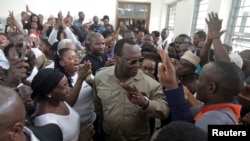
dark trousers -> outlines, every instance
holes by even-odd
[[[104,132],[102,127],[102,123],[96,119],[93,124],[95,132],[95,134],[93,136],[93,141],[105,141],[105,139]]]

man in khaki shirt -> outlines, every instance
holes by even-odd
[[[139,46],[133,41],[129,39],[122,39],[117,42],[114,50],[115,56],[116,65],[110,67],[104,68],[98,72],[95,76],[94,86],[95,91],[94,102],[98,120],[102,122],[103,129],[105,133],[105,137],[106,141],[149,141],[150,139],[149,116],[151,116],[162,119],[167,118],[169,114],[169,110],[163,90],[161,84],[139,70],[141,58],[141,54]]]

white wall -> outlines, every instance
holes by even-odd
[[[44,19],[45,21],[51,14],[57,17],[57,13],[61,10],[65,16],[69,10],[74,18],[78,18],[78,12],[83,11],[88,19],[92,20],[92,18],[95,14],[101,18],[105,15],[109,15],[110,19],[110,23],[115,26],[116,22],[116,12],[117,0],[56,0],[42,0],[44,1],[36,0],[7,0],[1,1],[0,10],[0,19],[5,20],[8,15],[8,11],[13,10],[16,18],[20,20],[20,13],[25,10],[25,5],[28,4],[30,8],[30,10],[36,13],[40,14],[40,13],[44,15]],[[149,29],[150,31],[157,30],[161,31],[166,25],[167,5],[177,1],[176,13],[175,26],[174,36],[183,33],[190,35],[191,29],[192,20],[194,4],[195,0],[127,0],[125,1],[147,2],[151,2],[151,9]],[[231,6],[232,0],[210,0],[209,2],[208,9],[209,13],[211,11],[218,12],[220,18],[223,18],[223,25],[222,29],[226,29],[227,24],[230,10]]]
[[[51,14],[57,17],[57,13],[61,10],[62,11],[65,16],[69,10],[70,12],[73,17],[74,18],[78,18],[78,12],[82,10],[85,14],[86,18],[92,20],[92,17],[95,15],[99,16],[100,20],[104,15],[109,15],[110,19],[110,23],[114,25],[115,27],[116,21],[116,10],[117,0],[62,0],[42,0],[44,1],[36,0],[17,0],[19,1],[13,0],[5,0],[7,1],[2,1],[0,7],[0,19],[5,20],[8,15],[8,11],[13,10],[14,12],[15,17],[20,20],[20,13],[25,10],[25,5],[28,4],[30,8],[30,10],[38,14],[40,14],[40,13],[44,15],[44,20],[46,20]],[[162,9],[164,1],[162,0],[134,0],[132,1],[143,2],[150,2],[151,4],[150,24],[149,29],[150,31],[155,30],[160,30],[161,24]]]
[[[179,1],[176,6],[176,16],[174,30],[174,36],[185,33],[185,34],[190,35],[191,29],[192,20],[193,14],[194,4],[194,0],[181,0],[183,1]]]
[[[78,14],[79,10],[84,12],[87,19],[91,19],[95,15],[99,16],[100,20],[104,15],[109,15],[111,24],[115,25],[116,7],[116,0],[80,0],[41,0],[17,0],[19,1],[13,0],[8,0],[1,2],[0,9],[0,18],[5,18],[8,16],[8,12],[9,10],[13,10],[15,15],[15,17],[20,19],[20,13],[25,10],[25,5],[28,4],[30,8],[31,11],[40,14],[40,13],[44,15],[44,19],[46,20],[51,14],[57,17],[57,13],[61,10],[64,16],[65,15],[66,15],[69,10],[70,12],[73,17],[74,18],[78,18]]]
[[[195,0],[165,0],[165,6],[166,8],[168,4],[177,3],[176,8],[176,16],[174,30],[174,37],[180,34],[184,33],[188,35],[192,34],[191,33],[192,19],[194,6]],[[209,0],[208,7],[208,12],[212,12],[210,11],[216,12],[219,14],[219,18],[223,19],[222,28],[222,29],[226,29],[229,17],[229,16],[232,0]],[[162,21],[161,26],[161,27],[165,26]],[[205,31],[207,30],[207,26],[205,26]],[[225,36],[222,36],[222,41],[224,37]],[[161,16],[164,17],[164,15]]]

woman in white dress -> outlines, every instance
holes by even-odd
[[[78,113],[68,105],[65,101],[69,95],[71,90],[68,85],[68,81],[65,75],[59,71],[51,68],[46,68],[39,71],[34,78],[31,84],[33,90],[32,97],[38,100],[38,105],[35,116],[33,121],[34,121],[35,126],[42,126],[53,123],[59,126],[63,134],[63,141],[78,141],[80,133],[80,117]]]
[[[90,62],[86,62],[82,65],[80,65],[80,61],[78,56],[74,49],[75,45],[72,41],[68,40],[63,40],[59,43],[58,47],[59,49],[57,55],[58,55],[55,59],[55,68],[57,68],[67,76],[69,81],[69,85],[72,87],[72,91],[70,97],[68,97],[66,101],[78,112],[80,116],[81,126],[82,127],[89,126],[87,125],[92,125],[96,118],[96,113],[95,115],[94,108],[92,90],[91,84],[86,80],[88,80],[87,76],[92,74],[91,73],[91,66]]]

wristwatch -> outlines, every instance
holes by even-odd
[[[144,100],[147,101],[148,101],[148,104],[147,105],[143,107],[140,105],[139,106],[140,109],[145,110],[148,106],[149,104],[149,98],[145,96],[143,96]]]

